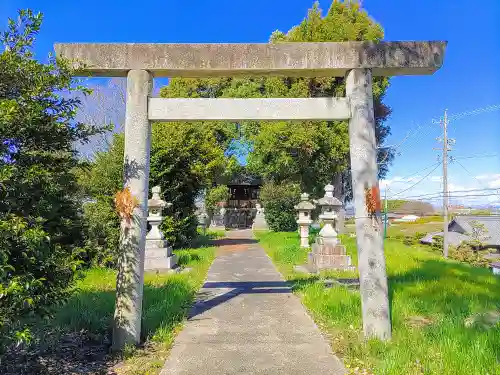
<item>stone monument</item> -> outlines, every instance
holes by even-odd
[[[312,222],[311,217],[311,213],[315,208],[314,204],[309,201],[309,196],[306,192],[301,195],[301,201],[294,207],[298,212],[298,218],[297,223],[299,227],[300,243],[301,248],[309,248],[309,227]]]
[[[264,213],[264,208],[258,203],[256,203],[256,214],[252,227],[253,230],[269,230],[269,229]]]
[[[147,218],[148,223],[151,225],[151,229],[146,237],[145,259],[144,270],[149,271],[155,270],[164,271],[174,268],[177,264],[177,256],[172,253],[172,248],[164,237],[159,227],[163,221],[162,212],[163,208],[171,206],[171,203],[166,202],[161,199],[160,194],[161,190],[159,186],[152,187],[152,198],[148,200],[148,206],[149,214]]]
[[[335,221],[337,220],[339,210],[342,206],[341,202],[333,196],[334,187],[326,184],[324,197],[318,200],[318,204],[321,208],[321,214],[319,217],[323,222],[323,227],[316,238],[316,242],[312,246],[312,250],[308,255],[308,267],[311,271],[316,272],[325,269],[330,269],[354,271],[355,267],[351,263],[351,257],[347,255],[345,247],[340,241],[335,230]]]

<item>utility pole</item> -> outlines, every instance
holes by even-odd
[[[443,255],[446,259],[448,256],[448,203],[448,181],[447,177],[448,155],[448,146],[447,125],[448,121],[447,116],[447,109],[444,113],[443,124],[443,216],[444,220],[443,229]]]
[[[443,244],[443,255],[446,259],[448,256],[448,210],[449,202],[448,179],[448,172],[447,170],[449,158],[448,157],[448,152],[451,151],[450,146],[455,143],[455,140],[448,138],[447,128],[448,122],[447,110],[445,110],[443,119],[439,122],[443,127],[443,137],[437,140],[443,143],[443,147],[436,150],[442,150],[443,176]]]

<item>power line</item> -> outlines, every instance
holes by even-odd
[[[417,185],[421,182],[437,169],[441,163],[440,161],[430,172],[421,179],[414,184],[409,187],[408,188],[401,191],[397,193],[392,195],[392,197],[394,197],[403,193],[411,189]]]
[[[388,146],[381,146],[378,148],[387,149],[392,149],[395,151],[401,147],[407,141],[411,138],[416,136],[421,130],[428,127],[432,127],[433,123],[432,122],[422,125],[418,125],[418,127],[412,132],[408,132],[401,142],[393,146],[392,145]],[[387,152],[383,160],[377,164],[384,164],[388,157],[389,153]]]
[[[400,178],[400,180],[395,180],[391,182],[396,183],[403,183],[412,182],[410,181],[405,181],[412,177],[417,176],[421,173],[429,169],[430,168],[435,167],[440,163],[438,162],[424,168],[423,169],[411,174],[404,177]],[[389,186],[386,183],[385,190],[390,190]]]
[[[482,186],[483,186],[482,182],[476,177],[466,168],[465,167],[464,165],[457,160],[455,159],[452,160],[457,163],[459,165],[470,175]]]
[[[486,188],[482,189],[477,189],[457,190],[449,191],[449,194],[463,193],[474,192],[499,191],[500,189],[498,188]],[[405,199],[422,198],[426,198],[442,197],[443,193],[442,191],[438,191],[438,192],[422,194],[410,196],[405,196]]]
[[[417,172],[402,178],[401,180],[407,180],[407,179],[420,174],[421,173],[429,169],[430,168],[437,166],[440,163],[438,162],[435,163]],[[396,182],[404,182],[402,181],[393,181]]]
[[[484,107],[478,108],[471,110],[458,113],[448,116],[448,122],[458,120],[465,117],[472,116],[493,111],[500,110],[500,104],[493,104],[495,105],[491,105]],[[443,122],[443,117],[440,117],[442,118],[432,120],[433,123],[441,123],[442,120]]]
[[[500,110],[500,104],[492,105],[458,113],[447,116],[447,122],[458,120],[464,117],[471,116],[493,111]],[[432,119],[430,123],[426,123],[423,125],[418,125],[413,134],[411,132],[408,132],[401,142],[393,146],[383,146],[377,147],[381,149],[390,148],[396,150],[398,149],[406,142],[411,138],[416,136],[420,131],[435,124],[439,124],[443,121],[443,117],[438,119]],[[377,164],[384,164],[388,157],[388,152],[382,161]]]
[[[500,110],[500,104],[495,104],[497,105],[492,105],[485,107],[468,111],[465,111],[460,113],[454,114],[448,118],[450,121],[454,121],[462,118],[475,115],[493,111]]]
[[[462,156],[454,157],[454,159],[461,159],[459,160],[466,159],[485,158],[492,157],[496,157],[500,155],[497,153],[494,154],[479,154],[467,156]]]

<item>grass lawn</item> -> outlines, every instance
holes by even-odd
[[[500,312],[500,277],[493,276],[490,270],[444,260],[438,255],[421,246],[408,247],[395,240],[387,240],[385,246],[390,293],[393,336],[391,343],[384,343],[374,340],[364,343],[362,333],[361,310],[359,291],[347,289],[341,286],[328,288],[317,282],[317,278],[295,273],[292,265],[305,263],[307,251],[298,247],[299,240],[297,233],[260,233],[256,234],[261,244],[286,278],[293,282],[295,292],[300,296],[316,322],[330,337],[333,349],[352,370],[351,374],[363,374],[362,370],[353,370],[357,367],[375,374],[407,375],[448,374],[458,375],[487,374],[500,374],[500,323],[487,324],[488,317],[494,319]],[[353,259],[353,263],[357,263],[355,239],[344,237],[343,241]],[[337,276],[334,271],[319,277]]]
[[[429,222],[403,223],[394,223],[388,226],[387,231],[387,237],[404,236],[412,236],[418,233],[438,232],[443,230],[443,223],[438,221],[433,221]],[[355,224],[346,224],[346,231],[349,233],[355,233]]]
[[[196,292],[201,286],[215,254],[214,247],[174,251],[179,257],[180,265],[192,268],[190,272],[175,274],[166,274],[146,273],[145,277],[142,328],[145,344],[141,349],[127,348],[121,358],[109,356],[109,348],[111,341],[111,326],[114,310],[116,273],[108,269],[94,269],[86,271],[84,278],[77,283],[78,290],[68,302],[56,310],[54,319],[38,323],[35,328],[35,341],[31,347],[15,350],[0,365],[0,374],[109,374],[108,369],[113,368],[112,374],[158,374],[167,356],[176,334],[180,328]],[[8,369],[9,365],[16,363],[17,367]]]

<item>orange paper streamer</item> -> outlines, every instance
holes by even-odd
[[[114,199],[115,204],[115,208],[119,216],[124,219],[129,223],[131,219],[133,214],[133,210],[138,206],[138,202],[136,198],[132,194],[128,186],[122,190],[117,192]]]

